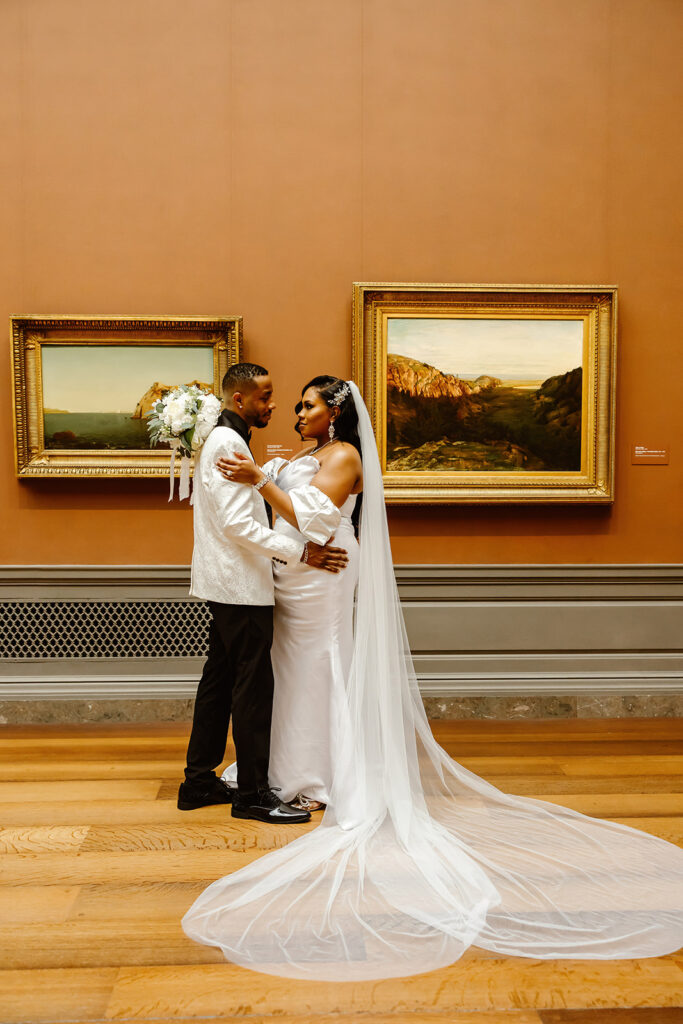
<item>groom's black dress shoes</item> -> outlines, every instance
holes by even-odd
[[[179,787],[177,807],[182,810],[190,810],[211,805],[232,803],[236,788],[229,785],[221,779],[217,778],[212,782],[200,787],[192,785],[186,781],[182,782]]]
[[[295,823],[301,823],[309,821],[311,817],[310,812],[295,809],[281,801],[272,789],[263,789],[253,794],[235,793],[232,802],[232,816],[236,818],[254,819],[274,824]]]

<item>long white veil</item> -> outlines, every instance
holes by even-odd
[[[659,956],[683,946],[683,851],[658,837],[537,799],[507,795],[455,762],[432,737],[416,681],[393,571],[380,466],[370,418],[356,385],[349,381],[358,413],[364,473],[364,492],[360,536],[360,562],[353,658],[348,683],[348,708],[330,802],[320,827],[208,886],[181,920],[185,932],[196,941],[221,947],[227,959],[253,969],[287,977],[339,981],[412,975],[449,965],[472,944],[502,954],[544,959],[568,958],[605,959]]]

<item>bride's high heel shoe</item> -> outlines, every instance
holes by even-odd
[[[300,810],[305,810],[312,812],[325,809],[327,805],[320,801],[312,800],[301,793],[297,793],[295,797],[290,801],[288,802],[290,807]]]

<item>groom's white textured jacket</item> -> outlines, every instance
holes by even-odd
[[[274,604],[274,590],[271,558],[275,557],[285,564],[300,561],[304,543],[269,530],[264,500],[254,487],[225,480],[216,468],[217,459],[237,452],[252,459],[248,445],[235,429],[225,426],[216,426],[201,449],[194,475],[194,543],[190,594],[199,598],[227,604],[270,605]]]

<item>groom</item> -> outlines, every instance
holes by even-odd
[[[250,457],[251,428],[266,427],[274,410],[272,382],[266,368],[243,362],[229,368],[222,382],[225,409],[202,448],[194,476],[194,544],[190,595],[207,600],[211,613],[208,656],[197,691],[184,780],[179,786],[178,809],[188,810],[219,803],[232,803],[232,816],[278,823],[308,821],[311,813],[294,809],[282,802],[269,787],[268,776],[273,690],[273,677],[270,654],[273,631],[274,588],[271,559],[286,565],[305,559],[308,565],[333,572],[345,568],[348,554],[342,549],[294,540],[269,529],[265,504],[256,487],[226,481],[215,468],[218,457],[238,453]],[[229,721],[231,716],[237,763],[237,791],[216,776],[215,769],[224,760]]]

